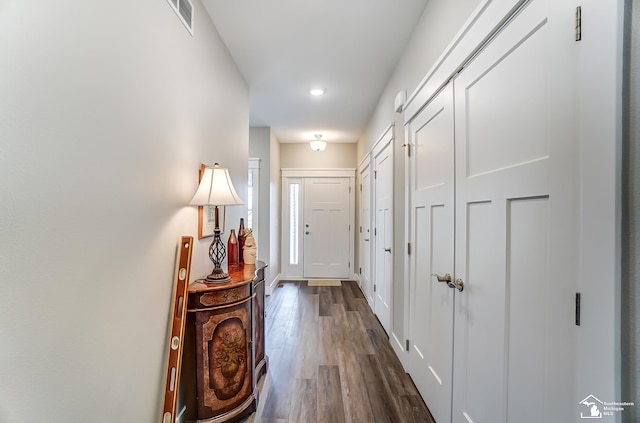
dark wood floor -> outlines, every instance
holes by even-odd
[[[391,422],[395,423],[434,422],[412,382],[405,372],[390,345],[386,334],[373,314],[355,282],[343,282],[341,287],[308,287],[306,282],[281,282],[266,302],[266,350],[269,357],[269,369],[266,377],[261,379],[258,411],[244,420],[243,423],[358,423]]]

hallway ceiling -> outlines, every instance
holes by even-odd
[[[319,132],[327,142],[356,142],[361,135],[427,1],[418,0],[202,0],[217,29],[244,77],[250,89],[250,126],[269,126],[282,143],[308,142]],[[309,90],[316,87],[324,88],[325,94],[319,97],[310,96]]]

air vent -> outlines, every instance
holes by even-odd
[[[171,7],[184,25],[187,29],[192,36],[193,34],[193,29],[194,13],[193,6],[190,0],[167,0]]]

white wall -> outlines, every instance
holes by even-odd
[[[315,169],[322,168],[357,168],[356,156],[357,150],[357,145],[353,143],[327,143],[325,151],[312,151],[308,143],[284,143],[280,145],[281,151],[281,160],[282,168],[311,168]]]
[[[4,423],[57,422],[159,422],[165,358],[165,347],[177,241],[181,235],[196,235],[197,210],[186,206],[196,187],[199,164],[217,161],[229,168],[239,194],[246,193],[248,145],[248,89],[200,3],[196,0],[195,37],[189,34],[165,1],[105,2],[29,0],[0,2],[0,240],[0,421]],[[204,275],[211,269],[207,254],[208,239],[195,244],[191,278]],[[235,227],[246,207],[228,207],[226,220]]]
[[[269,225],[272,241],[270,244],[270,261],[269,263],[271,280],[269,282],[269,293],[273,288],[275,283],[281,272],[280,262],[281,264],[281,229],[280,229],[282,197],[281,188],[281,154],[280,147],[281,145],[275,136],[272,131],[270,137],[271,154],[272,154],[270,166],[270,214],[272,218]]]
[[[268,263],[269,259],[270,232],[269,228],[270,214],[270,210],[269,205],[270,201],[269,190],[270,180],[269,176],[270,157],[271,159],[269,140],[270,132],[270,128],[266,127],[250,127],[249,134],[249,157],[260,159],[259,200],[259,212],[258,233],[256,234],[257,248],[257,255],[258,259]]]
[[[395,239],[392,333],[401,343],[406,339],[405,326],[405,292],[403,282],[405,278],[404,263],[407,242],[405,238],[405,162],[406,152],[403,146],[405,137],[403,115],[394,112],[394,98],[399,91],[406,91],[409,96],[430,69],[480,2],[480,0],[461,0],[453,2],[446,0],[429,0],[392,75],[382,93],[379,101],[363,135],[359,140],[357,146],[357,162],[361,161],[376,142],[383,134],[390,124],[395,124],[394,159],[394,225]],[[404,345],[394,345],[403,349]]]
[[[261,158],[260,179],[260,211],[259,216],[260,222],[259,229],[258,258],[268,264],[265,274],[265,279],[267,286],[267,294],[270,294],[280,272],[280,219],[281,209],[280,192],[281,188],[280,179],[280,146],[279,142],[269,127],[250,127],[250,157]]]

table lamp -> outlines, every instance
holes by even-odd
[[[206,167],[197,190],[189,205],[194,206],[215,206],[214,225],[214,238],[209,248],[209,256],[214,266],[213,271],[206,277],[205,282],[210,283],[219,283],[226,282],[231,280],[228,274],[222,270],[221,266],[226,256],[226,248],[220,237],[221,232],[219,227],[218,206],[240,205],[244,204],[236,192],[228,172],[228,169],[219,167],[219,163],[215,163],[214,168]]]

